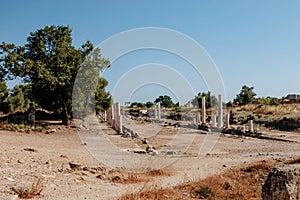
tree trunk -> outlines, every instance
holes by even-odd
[[[69,126],[69,122],[70,122],[68,113],[67,108],[67,107],[64,103],[63,105],[62,120],[62,124],[68,126]]]

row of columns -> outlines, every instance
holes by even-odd
[[[218,123],[217,121],[217,117],[216,115],[212,115],[212,124],[210,124],[214,127],[222,128],[223,126],[223,110],[222,99],[222,95],[219,95],[218,98]],[[201,118],[200,120],[200,113],[198,112],[197,111],[196,118],[196,123],[201,123],[201,120],[202,118],[202,123],[206,123],[206,103],[205,105],[206,100],[205,97],[202,97],[201,100],[201,114],[202,114]]]
[[[122,117],[120,109],[120,104],[117,102],[112,105],[105,113],[106,115],[104,116],[107,121],[108,124],[112,126],[117,132],[122,132]],[[216,115],[212,115],[211,120],[211,126],[214,127],[223,128],[223,110],[222,99],[222,95],[218,95],[218,116]],[[205,97],[202,97],[201,116],[200,118],[200,112],[197,112],[196,117],[196,123],[200,124],[202,120],[202,123],[206,123],[206,114]],[[159,102],[155,105],[154,110],[154,118],[157,120],[161,120],[161,109],[160,102]],[[230,128],[230,114],[226,112],[225,119],[225,128]],[[247,126],[248,124],[248,131],[253,132],[254,132],[253,120],[249,120]]]

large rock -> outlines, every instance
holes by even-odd
[[[268,177],[262,189],[262,199],[265,200],[300,200],[300,164],[293,164],[291,165],[286,165],[279,167],[273,169],[268,176]]]

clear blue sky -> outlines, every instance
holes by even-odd
[[[29,33],[47,25],[68,25],[72,28],[74,45],[78,47],[88,39],[96,45],[113,35],[132,28],[149,27],[159,27],[172,29],[188,35],[204,47],[218,67],[224,82],[227,100],[232,100],[240,90],[242,85],[246,84],[253,87],[258,96],[274,96],[281,97],[289,93],[300,93],[300,1],[294,0],[230,0],[226,1],[204,0],[191,0],[187,1],[171,0],[123,0],[73,1],[69,0],[37,1],[30,0],[24,1],[9,0],[1,2],[0,41],[21,45],[25,43]],[[165,59],[168,65],[179,64],[184,67],[184,61],[175,62],[176,58],[169,55],[159,54],[151,52],[131,54],[126,58],[118,60],[107,73],[106,78],[112,83],[123,74],[118,74],[121,65],[128,65],[128,69],[134,65],[152,62],[160,62]],[[132,100],[142,100],[153,97],[141,93],[139,88],[132,96]],[[198,85],[193,87],[196,92],[208,90],[203,85],[203,81],[200,80]],[[157,86],[151,87],[147,86],[149,94],[157,95],[154,91]],[[187,71],[186,77],[194,75]]]

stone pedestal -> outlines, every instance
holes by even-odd
[[[253,120],[249,120],[248,123],[248,131],[253,132],[254,132],[254,129]]]

